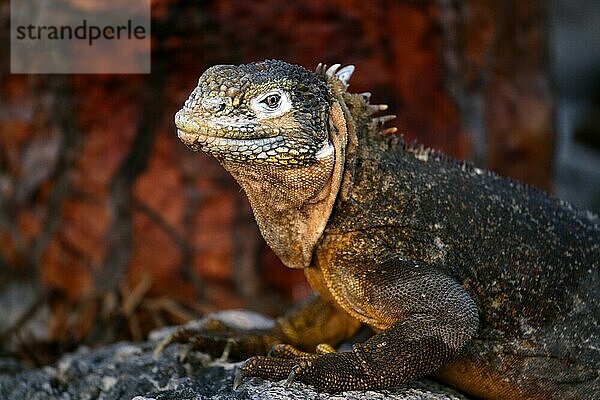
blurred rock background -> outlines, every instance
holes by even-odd
[[[278,58],[313,68],[318,62],[352,64],[358,68],[351,81],[351,91],[371,91],[376,102],[389,104],[391,112],[399,116],[395,124],[408,140],[415,140],[558,194],[579,206],[600,211],[599,122],[600,92],[599,71],[600,6],[591,0],[564,1],[412,0],[391,1],[323,0],[253,2],[152,0],[152,75],[11,75],[9,69],[9,2],[0,3],[0,224],[0,354],[16,354],[33,364],[43,364],[82,343],[99,344],[125,338],[141,339],[154,327],[182,322],[221,308],[243,307],[275,315],[310,292],[302,273],[284,268],[261,239],[246,199],[231,177],[212,158],[188,151],[177,139],[172,118],[194,87],[200,74],[210,65]],[[85,7],[86,0],[68,0],[72,7]]]

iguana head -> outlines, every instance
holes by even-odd
[[[246,167],[259,164],[277,165],[286,168],[312,165],[319,159],[327,156],[333,151],[328,138],[328,114],[332,96],[323,75],[311,72],[299,66],[275,60],[236,66],[220,65],[212,67],[205,71],[182,109],[176,114],[175,119],[180,139],[195,151],[201,150],[223,160],[243,163]]]
[[[348,131],[341,93],[345,92],[346,83],[353,70],[352,66],[339,70],[339,64],[327,70],[320,66],[315,73],[281,61],[270,60],[261,62],[236,66],[228,65],[215,66],[206,70],[183,107],[175,116],[179,138],[194,151],[200,151],[213,155],[236,179],[245,190],[262,233],[267,242],[286,265],[296,268],[307,267],[310,263],[313,250],[323,231],[330,215],[342,180]]]

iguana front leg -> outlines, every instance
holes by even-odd
[[[256,376],[277,380],[289,377],[331,392],[391,387],[429,374],[457,355],[465,344],[476,332],[478,325],[478,314],[476,306],[463,287],[449,277],[431,267],[404,261],[394,260],[369,269],[369,283],[365,281],[361,288],[338,287],[346,295],[342,300],[344,306],[349,306],[355,290],[359,290],[370,299],[369,303],[356,304],[354,310],[370,314],[362,316],[365,321],[376,321],[380,324],[390,323],[388,327],[363,343],[354,345],[351,351],[308,356],[304,355],[294,358],[255,357],[247,361],[241,369],[241,376]],[[352,285],[356,279],[345,279]]]
[[[158,345],[155,354],[160,354],[165,347],[172,343],[181,343],[189,345],[189,350],[203,351],[215,356],[226,354],[235,359],[243,359],[254,355],[265,354],[275,346],[279,344],[292,345],[300,349],[312,351],[322,343],[334,345],[354,335],[361,323],[337,307],[330,301],[325,300],[318,296],[313,296],[287,312],[275,322],[274,328],[266,329],[247,330],[228,326],[219,320],[209,320],[202,326],[198,328],[192,328],[184,327],[177,330]]]

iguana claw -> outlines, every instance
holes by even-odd
[[[220,362],[226,362],[228,359],[232,349],[235,342],[235,339],[231,338],[229,338],[226,344],[220,357],[215,360],[215,361]]]
[[[300,367],[297,365],[292,370],[288,376],[285,382],[285,386],[288,387],[295,381],[296,377],[296,373],[295,371],[296,367]]]
[[[233,389],[234,391],[237,390],[242,383],[242,377],[243,379],[242,370],[238,368],[234,377],[233,384]]]
[[[164,350],[169,344],[173,343],[173,337],[174,336],[170,335],[169,336],[161,340],[157,346],[156,347],[153,353],[153,360],[157,360]]]

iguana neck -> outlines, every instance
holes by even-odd
[[[220,162],[234,177],[246,193],[261,232],[266,241],[285,265],[291,268],[305,268],[310,265],[313,251],[323,232],[333,208],[341,184],[344,168],[347,134],[345,119],[340,105],[334,101],[330,111],[330,122],[329,143],[316,163],[308,166],[283,169],[277,166],[263,165],[248,165],[224,160]]]

